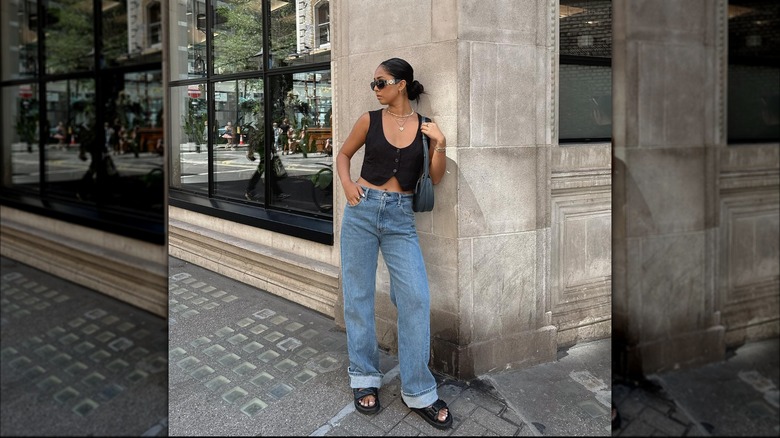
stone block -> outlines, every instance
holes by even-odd
[[[509,233],[532,230],[537,227],[537,197],[541,196],[537,191],[537,148],[465,148],[459,151],[458,199],[460,216],[460,237],[467,237]]]
[[[641,255],[633,261],[642,268],[629,292],[637,304],[632,313],[638,319],[642,334],[642,339],[649,342],[665,338],[670,334],[692,332],[708,328],[710,320],[708,310],[704,308],[705,286],[704,256],[705,242],[704,233],[686,233],[688,234],[661,236],[644,239],[641,244]]]
[[[479,65],[472,68],[481,68],[494,71],[496,89],[495,94],[496,141],[495,146],[535,146],[537,126],[536,113],[536,107],[537,87],[542,86],[541,78],[537,79],[536,70],[536,57],[540,55],[540,51],[534,46],[523,46],[504,44],[499,44],[496,48],[496,64],[494,69],[489,65]],[[472,96],[472,101],[479,100],[481,96]]]
[[[542,309],[537,308],[536,262],[536,232],[518,234],[474,239],[473,246],[473,308],[464,310],[472,313],[473,328],[472,337],[474,341],[490,340],[500,334],[504,336],[537,326]]]
[[[498,47],[495,43],[471,43],[469,55],[472,66],[469,77],[469,95],[468,99],[470,112],[469,117],[470,142],[468,146],[477,147],[482,146],[493,147],[497,146],[497,128],[500,121],[497,115],[496,103],[498,99],[499,88],[497,76],[495,70],[499,63]]]
[[[458,302],[459,298],[457,278],[457,240],[430,235],[420,235],[420,242],[426,266],[426,270],[428,277],[432,309],[454,313],[458,313]]]
[[[626,1],[626,13],[628,36],[632,38],[654,41],[669,41],[678,42],[694,40],[698,38],[702,38],[707,29],[709,14],[714,13],[707,7],[713,3],[702,0],[694,0],[682,2],[670,1],[664,2],[661,8],[655,0]]]
[[[400,47],[418,45],[431,41],[431,2],[410,2],[404,7],[387,7],[386,1],[378,0],[367,0],[365,1],[350,1],[347,6],[348,10],[346,22],[338,23],[347,30],[349,49],[350,54],[364,54],[372,52],[398,50]],[[383,23],[395,23],[391,26],[377,25],[377,11],[381,11]]]
[[[499,371],[510,367],[516,369],[525,368],[542,363],[555,360],[557,348],[556,335],[556,329],[553,325],[536,330],[525,332],[509,337],[471,344],[467,347],[461,360],[461,370],[473,365],[473,373],[477,375]]]
[[[627,151],[625,199],[626,229],[627,237],[636,237],[677,232],[698,231],[704,229],[706,192],[707,188],[704,167],[705,148],[676,149],[631,149]]]
[[[459,13],[461,17],[468,17],[468,20],[460,20],[459,38],[465,40],[482,41],[530,45],[535,45],[537,40],[538,25],[537,10],[538,4],[536,0],[525,0],[521,2],[513,0],[497,0],[493,2],[487,3],[476,0],[466,0],[460,2],[460,8]]]
[[[454,40],[458,38],[458,29],[459,13],[457,0],[440,0],[431,3],[431,40],[435,42],[439,41]]]

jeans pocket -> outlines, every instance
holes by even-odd
[[[410,202],[403,202],[401,206],[401,210],[408,216],[412,218],[416,217],[415,216],[415,212],[413,210],[412,203]]]
[[[358,203],[357,203],[353,205],[348,202],[347,203],[347,207],[350,208],[354,208],[364,203],[365,198],[364,197],[360,197]]]

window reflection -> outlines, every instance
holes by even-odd
[[[214,70],[215,74],[223,74],[262,69],[262,0],[219,2],[215,8],[213,32]]]
[[[270,201],[274,205],[296,210],[300,210],[332,217],[332,180],[333,176],[332,143],[332,100],[330,71],[321,71],[281,75],[270,78],[273,104],[272,120],[276,123],[274,131],[274,143],[279,151],[282,170],[271,171],[271,180],[278,182],[287,197],[276,196]]]
[[[103,66],[108,67],[160,61],[162,36],[161,7],[159,1],[153,0],[136,1],[120,0],[102,0],[103,26]]]
[[[612,123],[611,58],[612,43],[611,18],[611,2],[607,0],[561,0],[559,8],[559,42],[560,52],[559,75],[559,141],[601,141],[611,139]]]
[[[208,103],[205,84],[199,84],[172,88],[171,120],[181,128],[172,130],[171,171],[171,186],[184,189],[208,193],[208,163],[207,159],[208,117],[207,107]]]
[[[6,104],[4,117],[2,121],[3,166],[3,186],[22,186],[37,190],[39,182],[39,115],[40,109],[37,84],[25,84],[17,86],[5,87],[3,91],[3,100]]]
[[[290,1],[270,0],[271,18],[271,52],[269,62],[270,68],[319,62],[326,62],[330,60],[330,34],[329,1],[322,0],[316,1]]]
[[[104,121],[103,126],[96,126],[95,89],[93,80],[70,80],[47,83],[47,130],[49,137],[46,143],[46,176],[47,190],[51,194],[121,210],[162,214],[162,170],[164,149],[161,120],[162,112],[161,75],[159,71],[130,73],[113,77],[107,90],[107,99],[102,110]]]
[[[2,5],[3,12],[18,18],[14,20],[0,20],[1,33],[7,40],[4,44],[1,66],[3,80],[35,76],[37,74],[38,42],[37,33],[39,24],[36,0],[12,0],[7,4]],[[6,46],[10,50],[5,50]]]
[[[80,0],[60,0],[56,2],[46,2],[46,20],[45,24],[46,32],[45,47],[46,61],[46,72],[52,74],[91,70],[94,66],[94,42],[93,3]]]
[[[236,199],[260,201],[264,199],[263,183],[257,184],[264,171],[264,158],[265,138],[263,81],[259,79],[219,82],[215,84],[215,113],[213,146],[215,194]]]

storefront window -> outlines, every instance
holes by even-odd
[[[611,58],[612,43],[611,20],[611,2],[607,0],[561,0],[559,9],[560,25],[559,42],[560,54],[559,77],[559,142],[610,141],[612,125]]]
[[[275,141],[284,172],[271,172],[271,180],[286,196],[275,195],[271,203],[278,206],[332,216],[332,183],[333,173],[331,116],[332,112],[331,77],[328,70],[275,76],[271,78],[272,118],[278,130]],[[282,127],[287,127],[287,133],[281,133]]]
[[[183,128],[174,130],[170,182],[172,204],[303,237],[332,244],[332,154],[329,1],[306,1],[258,0],[203,2],[189,0],[171,4],[171,23],[177,26],[170,44],[173,55],[171,92],[172,100],[171,120]],[[207,8],[212,8],[214,14],[207,16]]]
[[[728,143],[765,142],[777,142],[780,138],[780,38],[778,34],[778,17],[780,17],[780,3],[768,0],[730,0],[728,11],[728,51],[729,55],[728,68]]]
[[[4,80],[2,84],[2,123],[3,183],[0,189],[0,201],[46,215],[149,241],[164,243],[164,188],[163,93],[161,63],[161,44],[155,44],[155,32],[149,32],[149,19],[159,18],[162,11],[158,0],[104,0],[100,2],[75,0],[35,1],[12,0],[2,3],[1,29],[18,29],[15,55],[3,55]],[[41,64],[28,66],[25,59],[35,56],[38,45],[42,47]],[[34,73],[38,67],[44,73],[30,78],[28,83],[18,83],[21,72]],[[7,69],[5,59],[14,61]],[[44,17],[37,18],[38,11],[44,11]]]

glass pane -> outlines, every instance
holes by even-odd
[[[39,149],[39,113],[40,109],[37,84],[26,84],[16,86],[4,87],[2,93],[4,112],[2,123],[2,150],[3,158],[2,181],[3,187],[22,186],[37,190],[40,182]]]
[[[162,71],[153,71],[128,73],[112,77],[105,92],[107,100],[105,104],[102,155],[110,183],[110,200],[103,200],[104,203],[111,203],[114,208],[154,214],[162,216],[164,199],[163,162],[164,149],[163,134],[163,116]]]
[[[778,21],[780,14],[780,2],[766,0],[730,0],[728,9],[729,53],[728,82],[728,141],[733,143],[744,142],[780,141],[780,39],[777,35]]]
[[[559,8],[559,46],[560,52],[559,75],[559,140],[580,141],[597,141],[611,138],[612,118],[611,69],[610,65],[612,45],[611,18],[611,0],[561,0]]]
[[[171,97],[170,120],[179,124],[180,129],[172,129],[170,183],[172,187],[208,193],[208,171],[207,134],[209,130],[207,109],[209,104],[205,84],[175,87],[171,88]]]
[[[174,80],[204,77],[207,71],[206,66],[206,13],[205,0],[185,0],[187,1],[172,2],[170,18],[170,38],[171,78]]]
[[[611,138],[612,120],[611,67],[561,64],[559,68],[560,83],[559,88],[559,139],[567,139],[590,140]]]
[[[45,1],[47,14],[45,22],[46,36],[45,40],[46,68],[47,73],[66,73],[90,70],[94,68],[93,5],[92,1],[74,0]]]
[[[101,160],[100,154],[94,154],[96,140],[95,129],[95,89],[93,80],[66,80],[46,83],[46,130],[50,135],[46,142],[45,167],[47,188],[51,193],[82,200],[91,199],[92,188],[87,184],[91,181],[87,178],[89,173]],[[80,184],[84,178],[84,185]]]
[[[262,69],[262,0],[227,0],[217,3],[215,10],[215,20],[213,28],[213,40],[214,74],[225,74]]]
[[[270,78],[272,105],[272,118],[279,129],[278,136],[278,148],[282,150],[279,157],[281,164],[280,169],[271,173],[273,181],[278,183],[282,196],[276,196],[270,203],[280,207],[315,213],[332,218],[333,193],[332,189],[333,171],[332,146],[332,90],[330,70],[321,71],[281,75]],[[288,129],[287,135],[282,131]]]
[[[271,55],[268,63],[271,68],[320,62],[330,62],[330,39],[329,2],[321,0],[309,3],[297,1],[265,0],[270,2],[271,15],[270,34]]]
[[[559,9],[560,23],[560,55],[568,55],[607,58],[611,58],[612,44],[611,17],[611,0],[561,0]]]
[[[36,0],[11,0],[0,5],[2,12],[0,22],[0,31],[7,40],[3,45],[9,50],[2,50],[2,79],[7,80],[35,76],[37,72],[38,42],[37,36],[38,26],[38,18]]]
[[[261,180],[264,170],[264,114],[263,81],[259,79],[219,82],[215,84],[215,126],[213,142],[215,193],[222,196],[238,199],[263,202],[264,197],[264,188],[265,178]]]
[[[103,67],[109,67],[161,61],[161,5],[159,1],[145,2],[136,2],[125,0],[102,0],[103,24]]]

